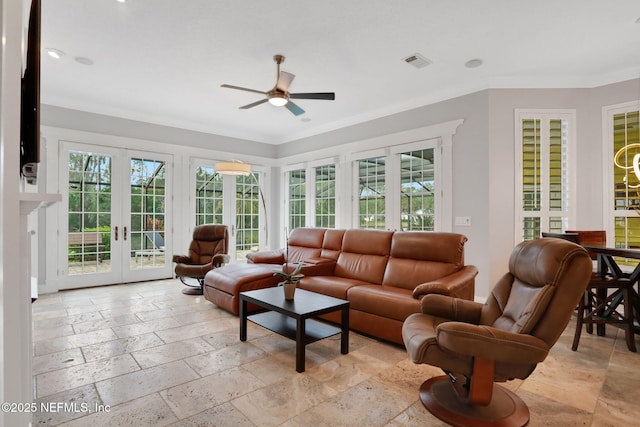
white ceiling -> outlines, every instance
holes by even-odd
[[[539,0],[535,1],[481,0],[127,0],[125,4],[112,0],[42,0],[42,48],[56,48],[67,54],[57,61],[43,53],[41,103],[142,121],[276,144],[316,134],[483,89],[505,87],[591,87],[640,77],[640,0]],[[282,69],[296,75],[290,92],[336,92],[336,101],[295,100],[307,113],[297,117],[284,108],[264,104],[246,111],[237,107],[259,100],[262,95],[222,88],[224,83],[267,91],[275,84],[276,67],[272,57],[278,53],[286,56]],[[417,52],[434,62],[426,68],[416,69],[401,60]],[[464,68],[465,61],[480,57],[485,64],[475,69]],[[77,57],[91,58],[93,65],[83,65],[73,60]]]

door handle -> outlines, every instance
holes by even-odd
[[[232,237],[235,237],[235,225],[231,225],[231,233]]]
[[[124,226],[123,231],[123,240],[127,241],[127,228],[128,227]]]
[[[118,226],[115,226],[115,241],[118,241]]]

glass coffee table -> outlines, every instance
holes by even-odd
[[[296,342],[296,372],[305,372],[305,346],[316,341],[341,333],[341,354],[347,354],[349,345],[349,302],[344,300],[296,288],[295,297],[292,301],[285,300],[283,289],[278,287],[242,292],[240,294],[240,341],[247,341],[247,319]],[[341,310],[341,323],[340,328],[313,319],[323,314],[333,312]],[[252,303],[267,310],[248,316],[247,309],[247,303]]]

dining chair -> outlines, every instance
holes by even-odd
[[[627,277],[616,277],[611,274],[607,274],[597,268],[593,272],[584,294],[577,308],[577,315],[576,328],[571,350],[576,351],[578,347],[582,330],[585,324],[587,333],[593,334],[593,324],[597,325],[597,336],[604,336],[606,332],[605,328],[607,324],[618,326],[625,330],[625,337],[627,346],[630,351],[636,352],[634,331],[633,286],[636,284]],[[606,230],[566,230],[566,234],[577,234],[579,244],[585,246],[597,246],[606,247]],[[592,260],[597,260],[599,255],[595,252],[588,251]]]

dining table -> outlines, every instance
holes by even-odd
[[[640,250],[636,249],[619,248],[590,245],[582,245],[586,250],[593,254],[596,254],[597,274],[600,278],[604,278],[608,275],[615,279],[626,278],[633,284],[631,290],[631,303],[634,313],[634,332],[640,335],[640,298],[639,294],[640,268]],[[613,301],[609,309],[600,315],[606,317],[622,303],[622,293]],[[624,260],[626,262],[629,260],[636,260],[635,266],[627,266],[621,267],[620,262]],[[603,336],[605,332],[604,328],[605,324],[597,324],[597,334]]]

